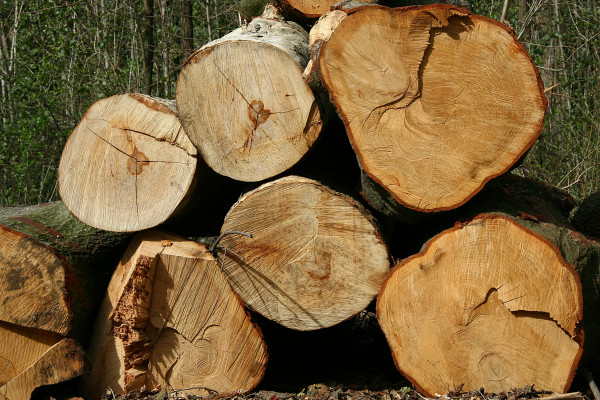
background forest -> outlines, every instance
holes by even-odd
[[[59,199],[56,183],[58,165],[64,143],[89,106],[98,99],[122,92],[139,92],[165,98],[174,98],[176,80],[182,64],[193,50],[237,27],[240,22],[237,0],[76,0],[0,0],[0,204],[35,204]],[[549,103],[548,116],[541,136],[517,172],[525,176],[534,177],[566,190],[579,200],[600,189],[600,2],[596,0],[473,0],[470,7],[476,13],[508,22],[519,39],[526,47],[540,70]]]

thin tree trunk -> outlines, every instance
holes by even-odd
[[[194,50],[194,44],[193,21],[192,17],[193,13],[193,8],[191,0],[180,0],[180,23],[181,45],[181,64],[183,64],[191,54]]]
[[[152,95],[153,70],[154,48],[154,0],[144,0],[144,33],[142,46],[144,58],[144,85],[146,94]]]
[[[208,32],[208,40],[212,42],[212,30],[211,26],[210,7],[210,2],[209,0],[205,0],[205,6],[206,24]]]

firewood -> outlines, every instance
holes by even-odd
[[[197,183],[196,169],[202,170],[202,163],[198,163],[197,151],[187,137],[178,119],[174,103],[144,95],[131,93],[112,96],[94,103],[71,134],[64,148],[59,165],[58,178],[60,195],[67,209],[83,222],[98,229],[122,232],[133,232],[153,227],[164,222],[179,211]]]
[[[414,6],[395,9],[370,5],[346,9],[336,6],[311,29],[311,63],[305,72],[306,80],[322,82],[346,126],[348,135],[363,170],[370,179],[383,188],[382,192],[399,206],[422,212],[432,212],[453,209],[465,203],[491,179],[509,170],[533,144],[541,132],[547,104],[538,71],[525,49],[508,28],[496,21],[472,14],[468,10],[447,5]],[[382,195],[365,190],[365,197]]]
[[[484,387],[486,391],[497,392],[513,387],[533,385],[538,388],[563,393],[569,388],[582,353],[583,332],[581,326],[583,302],[581,283],[575,268],[564,260],[559,250],[547,240],[509,218],[497,215],[484,215],[469,222],[444,231],[430,241],[422,252],[399,263],[386,281],[377,301],[377,317],[391,348],[397,368],[425,394],[446,393],[458,388],[468,391]]]
[[[82,384],[87,397],[98,398],[109,388],[116,394],[126,394],[135,390],[186,389],[186,394],[227,393],[250,390],[259,383],[264,373],[267,353],[260,331],[252,324],[239,299],[229,286],[213,257],[201,244],[167,233],[147,231],[136,235],[114,273],[96,324],[96,332],[89,350],[93,368]]]
[[[377,294],[389,269],[388,251],[370,214],[356,201],[313,180],[295,176],[289,176],[265,184],[243,195],[226,216],[221,232],[238,231],[247,235],[233,234],[224,236],[220,243],[220,247],[223,269],[234,289],[250,307],[265,317],[286,327],[298,330],[313,330],[331,326],[347,319],[367,307]]]
[[[322,124],[321,112],[314,94],[302,78],[302,72],[308,60],[308,35],[298,24],[285,22],[274,7],[268,6],[264,14],[248,24],[206,45],[191,56],[183,67],[177,82],[176,99],[181,121],[192,142],[196,145],[207,164],[218,173],[240,181],[251,182],[267,179],[285,171],[298,162],[313,145],[320,133]]]

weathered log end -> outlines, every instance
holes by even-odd
[[[425,394],[446,393],[459,387],[467,391],[484,387],[486,391],[499,392],[507,388],[531,385],[561,393],[568,391],[583,350],[583,334],[581,326],[583,304],[581,282],[573,266],[565,261],[556,247],[547,240],[506,217],[487,215],[443,232],[430,241],[422,252],[399,263],[386,281],[378,299],[377,317],[389,343],[398,369]]]

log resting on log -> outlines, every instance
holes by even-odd
[[[133,232],[153,227],[164,222],[179,211],[191,194],[205,166],[197,160],[197,151],[186,135],[179,121],[174,102],[133,93],[112,96],[94,103],[71,134],[63,150],[58,171],[59,192],[67,209],[83,222],[98,229],[122,232]]]
[[[0,278],[5,284],[20,289],[8,291],[0,289],[11,306],[0,307],[0,320],[21,326],[54,331],[63,335],[70,333],[85,346],[89,338],[92,322],[112,273],[130,238],[130,234],[102,231],[82,223],[71,215],[60,200],[52,203],[23,207],[0,207],[0,216],[0,266],[6,272]]]
[[[449,210],[463,204],[476,193],[491,179],[509,170],[531,146],[540,134],[547,106],[539,73],[524,47],[503,24],[471,13],[467,10],[447,5],[415,6],[395,9],[370,5],[345,11],[335,7],[311,29],[311,64],[304,73],[308,81],[319,81],[324,85],[346,126],[349,138],[365,173],[388,192],[399,205],[421,212]]]
[[[246,304],[262,315],[286,327],[298,330],[313,330],[331,326],[347,319],[367,307],[377,294],[389,269],[389,259],[387,249],[369,213],[356,201],[332,190],[316,181],[296,176],[289,176],[263,185],[243,195],[226,216],[221,232],[239,231],[253,236],[235,234],[225,236],[220,243],[224,270],[232,286]]]
[[[431,396],[435,393],[446,393],[458,388],[467,391],[483,388],[487,391],[498,392],[514,387],[523,387],[527,385],[562,393],[568,390],[582,353],[583,333],[581,327],[583,301],[581,283],[573,266],[565,262],[558,249],[547,240],[509,218],[496,215],[485,215],[445,231],[430,240],[422,252],[399,263],[386,280],[377,302],[377,317],[389,343],[398,369],[421,391]]]
[[[87,397],[99,399],[109,387],[115,394],[125,394],[135,390],[188,389],[187,394],[206,395],[206,391],[225,393],[252,390],[260,381],[264,373],[267,353],[260,331],[252,324],[240,300],[230,287],[211,254],[200,244],[168,233],[148,231],[136,235],[119,264],[110,284],[96,324],[95,334],[89,353],[92,360],[92,370],[82,384]]]
[[[298,24],[285,22],[273,6],[268,6],[264,14],[250,23],[206,45],[192,55],[183,67],[177,82],[176,99],[181,121],[192,142],[196,145],[207,164],[218,173],[240,181],[251,182],[267,179],[285,171],[298,162],[313,145],[320,133],[322,125],[321,113],[314,94],[302,78],[302,72],[308,60],[308,35]]]
[[[33,390],[39,386],[57,383],[73,378],[83,373],[83,350],[71,339],[64,338],[71,333],[73,315],[70,306],[71,283],[69,277],[70,267],[65,258],[46,245],[37,241],[22,233],[0,225],[0,305],[0,386],[0,397],[12,400],[29,399]],[[65,340],[69,342],[68,349],[63,346]]]
[[[327,12],[333,4],[340,2],[336,0],[282,0],[280,2],[284,10],[291,15],[302,20],[314,20]],[[360,3],[376,3],[378,0],[364,0]]]

